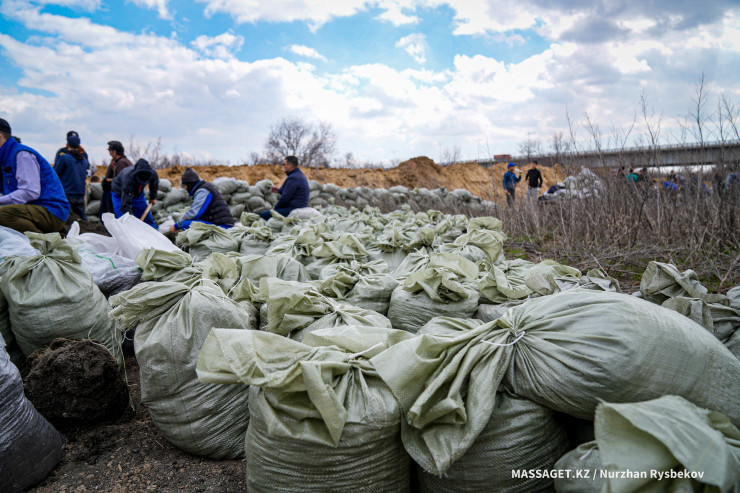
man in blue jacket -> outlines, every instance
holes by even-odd
[[[87,220],[85,209],[86,179],[90,166],[86,153],[80,146],[80,140],[79,135],[73,131],[67,135],[67,149],[58,151],[54,169],[59,177],[61,182],[72,212],[78,215],[83,221]]]
[[[63,229],[69,214],[70,205],[65,196],[60,180],[49,163],[36,151],[21,144],[12,137],[10,124],[0,117],[0,170],[2,179],[0,185],[0,224],[20,232],[31,231],[39,233],[57,232]]]
[[[190,208],[175,225],[170,228],[171,232],[177,230],[188,229],[193,222],[200,222],[217,225],[227,229],[232,227],[235,221],[225,200],[220,193],[212,184],[200,179],[196,172],[188,167],[181,177],[181,183],[193,198],[193,202]]]
[[[140,158],[134,166],[123,169],[113,180],[111,186],[111,195],[114,211],[117,218],[126,213],[129,213],[140,219],[147,208],[147,202],[144,195],[144,188],[149,185],[149,201],[153,206],[156,202],[159,180],[157,173],[146,160]],[[143,220],[152,227],[156,229],[156,225],[150,211]]]
[[[280,193],[280,200],[274,205],[274,210],[282,215],[287,217],[292,210],[307,207],[310,193],[307,178],[298,167],[298,159],[294,156],[288,156],[284,159],[283,168],[287,175],[286,179],[280,188],[272,187],[272,193]],[[271,210],[260,212],[260,217],[267,221],[272,217]]]
[[[515,163],[510,162],[507,167],[508,171],[504,174],[503,181],[503,187],[505,191],[507,200],[507,206],[513,206],[515,202],[515,194],[517,183],[522,179],[520,170],[518,178],[512,169],[516,167]]]

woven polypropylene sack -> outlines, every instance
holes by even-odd
[[[0,291],[0,336],[4,340],[3,344],[8,353],[10,360],[15,366],[21,370],[24,369],[26,362],[26,357],[24,356],[17,343],[11,329],[7,302]]]
[[[65,337],[77,340],[92,339],[99,341],[122,363],[122,354],[114,323],[106,317],[110,307],[105,297],[94,283],[90,274],[80,263],[80,256],[60,240],[53,239],[53,235],[42,235],[49,243],[47,252],[43,255],[9,258],[4,262],[7,268],[0,282],[0,289],[8,304],[11,327],[18,345],[26,356],[37,349],[44,348],[57,337]]]
[[[740,362],[711,334],[698,324],[677,313],[631,296],[608,292],[573,290],[556,295],[532,299],[526,303],[509,311],[499,322],[525,333],[526,343],[518,346],[504,381],[517,394],[556,410],[584,419],[592,419],[596,404],[601,400],[617,403],[647,400],[668,394],[679,395],[702,407],[715,409],[728,415],[733,422],[740,425]],[[534,328],[538,337],[528,338],[528,332]]]
[[[268,399],[258,387],[251,387],[250,425],[246,435],[247,475],[247,487],[250,492],[270,492],[274,491],[302,493],[307,492],[408,492],[410,487],[410,469],[409,458],[401,443],[399,428],[400,417],[389,415],[374,425],[346,423],[340,443],[336,447],[297,439],[271,435],[264,411]],[[282,419],[291,419],[286,415]]]
[[[440,316],[446,316],[464,318],[472,318],[478,307],[478,293],[474,290],[468,290],[468,297],[457,301],[452,301],[445,303],[433,300],[424,292],[412,293],[406,290],[401,285],[394,289],[391,297],[387,316],[393,328],[415,333],[425,324],[433,318]]]
[[[225,229],[219,226],[197,222],[193,222],[187,230],[183,231],[177,235],[176,242],[180,245],[187,245],[191,256],[197,260],[202,260],[209,256],[212,252],[224,253],[235,252],[239,251],[239,244],[236,239],[229,235]]]
[[[2,348],[6,344],[0,336],[0,488],[4,492],[12,493],[19,492],[42,481],[56,465],[60,457],[66,441],[43,416],[39,414],[24,394],[22,379],[18,370],[10,361],[7,352]]]
[[[120,318],[124,325],[138,323],[134,343],[140,370],[141,399],[148,407],[152,420],[164,437],[178,447],[192,454],[218,459],[231,459],[244,456],[243,438],[248,422],[248,392],[246,387],[202,383],[198,381],[195,369],[200,349],[209,331],[215,326],[249,330],[249,315],[239,304],[225,297],[219,287],[205,280],[193,288],[173,282],[145,283],[112,299],[114,308],[110,315]]]
[[[555,419],[552,411],[528,400],[502,393],[498,397],[489,422],[470,448],[441,477],[418,469],[419,493],[475,493],[483,491],[510,492],[552,492],[553,484],[552,478],[514,477],[511,471],[532,470],[549,470],[568,448],[567,436]]]

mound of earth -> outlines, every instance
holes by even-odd
[[[57,427],[86,426],[99,422],[117,419],[125,411],[129,401],[128,389],[119,372],[116,360],[105,347],[95,341],[87,340],[78,341],[65,338],[56,338],[48,348],[37,350],[27,358],[29,372],[24,380],[24,387],[27,395],[38,411],[49,421]]]
[[[506,171],[506,163],[499,163],[487,169],[474,162],[459,163],[448,166],[439,166],[427,157],[422,156],[410,159],[391,169],[350,169],[301,167],[309,180],[315,180],[323,184],[332,183],[342,188],[365,186],[371,188],[389,188],[396,185],[401,185],[411,188],[423,188],[432,189],[443,187],[449,190],[466,189],[482,199],[503,202],[505,198],[502,187],[503,176]],[[229,166],[194,166],[193,168],[203,180],[212,181],[218,177],[231,177],[243,180],[253,184],[260,180],[267,179],[278,185],[284,181],[285,175],[280,166],[274,165],[251,165]],[[542,192],[563,179],[561,168],[539,166],[543,179]],[[158,170],[160,178],[168,178],[177,187],[186,166],[174,166],[169,168]],[[520,167],[524,177],[530,166],[526,165]],[[105,172],[105,167],[100,167],[96,173],[102,177]],[[523,180],[520,189],[525,187]]]

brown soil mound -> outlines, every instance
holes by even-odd
[[[85,426],[102,421],[116,419],[124,412],[129,401],[127,387],[119,373],[116,361],[109,351],[96,342],[89,340],[78,341],[64,338],[56,338],[48,348],[37,350],[27,358],[29,372],[24,382],[26,393],[38,411],[49,421],[57,427]]]
[[[473,194],[486,200],[505,201],[502,185],[503,176],[506,171],[506,163],[499,163],[487,169],[473,162],[461,163],[443,167],[436,164],[429,158],[423,156],[410,159],[391,169],[363,169],[301,168],[309,180],[316,180],[323,184],[332,183],[342,188],[365,186],[371,188],[389,188],[396,185],[401,185],[411,188],[424,188],[433,189],[443,186],[449,190],[466,189]],[[192,167],[203,180],[211,181],[218,177],[230,177],[248,181],[251,185],[262,179],[268,179],[277,184],[281,184],[286,176],[279,165],[258,165],[224,166],[220,165]],[[560,167],[549,168],[541,165],[539,168],[543,176],[542,192],[564,178]],[[186,167],[176,166],[158,171],[160,178],[167,178],[177,186]],[[520,167],[524,177],[529,168],[527,164]],[[103,176],[105,172],[105,167],[99,167],[97,174]],[[523,182],[518,186],[522,191],[525,186]],[[518,197],[523,197],[524,193],[520,192]]]

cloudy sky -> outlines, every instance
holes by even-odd
[[[681,132],[681,122],[692,113],[698,80],[704,75],[707,104],[702,111],[709,122],[715,117],[720,95],[740,107],[740,4],[735,0],[525,0],[519,1],[427,0],[0,0],[0,116],[10,121],[15,134],[50,158],[63,143],[67,130],[76,129],[95,163],[107,158],[105,142],[113,139],[145,145],[161,139],[162,152],[235,165],[248,161],[251,152],[262,152],[270,127],[287,116],[330,123],[337,137],[337,159],[351,152],[358,161],[391,163],[424,154],[436,160],[457,150],[461,159],[482,159],[494,153],[518,154],[524,141],[539,142],[543,149],[550,149],[554,132],[568,132],[567,114],[581,146],[588,146],[587,114],[606,144],[627,132],[637,112],[638,119],[629,137],[635,143],[646,133],[638,102],[644,94],[651,123],[659,123],[664,144],[691,137],[691,132]]]

